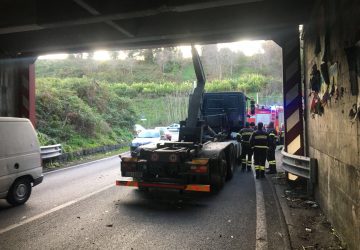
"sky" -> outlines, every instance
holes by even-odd
[[[217,44],[218,49],[224,48],[228,48],[233,51],[236,52],[242,51],[246,56],[251,56],[255,54],[264,53],[262,46],[263,40],[259,40],[257,41],[241,41],[230,43],[223,43]],[[110,60],[110,53],[105,50],[99,50],[94,52],[93,60]],[[68,57],[68,54],[52,54],[48,55],[40,56],[39,59],[64,59]],[[182,53],[185,58],[191,57],[191,46],[179,46]],[[127,54],[122,51],[119,51],[119,59],[125,59]],[[200,52],[199,46],[197,47]]]

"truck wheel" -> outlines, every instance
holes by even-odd
[[[11,187],[7,195],[6,199],[8,203],[14,206],[16,206],[24,204],[29,198],[31,194],[32,187],[31,186],[30,180],[26,178],[20,178],[15,181]]]
[[[211,190],[214,191],[218,191],[223,188],[226,178],[226,157],[224,153],[225,152],[221,152],[216,163],[217,164],[219,164],[213,168],[213,172],[214,172],[211,176]]]
[[[226,180],[228,180],[232,179],[235,170],[236,164],[236,160],[234,147],[230,147],[228,152],[227,159],[227,171]]]

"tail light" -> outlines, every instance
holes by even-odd
[[[208,172],[208,165],[209,159],[207,158],[199,158],[197,159],[193,159],[191,162],[191,164],[190,169],[191,173],[204,174]]]
[[[204,174],[207,173],[208,169],[208,166],[198,165],[192,165],[190,168],[191,172],[194,173]]]

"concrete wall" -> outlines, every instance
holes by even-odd
[[[29,118],[34,125],[36,121],[35,106],[35,77],[34,58],[24,58],[22,59],[14,59],[0,60],[0,116],[24,117]]]
[[[360,46],[360,8],[358,0],[330,0],[317,2],[311,21],[304,26],[304,55],[306,95],[312,94],[308,99],[306,105],[306,114],[308,118],[308,130],[307,143],[310,157],[318,159],[318,175],[317,198],[328,218],[338,232],[347,243],[350,249],[359,249],[360,235],[360,157],[359,153],[360,147],[360,123],[358,118],[353,121],[349,118],[349,112],[354,104],[360,108],[360,95],[351,93],[349,66],[344,48],[352,46]],[[311,103],[315,94],[309,89],[312,67],[316,63],[319,69],[326,47],[326,33],[328,38],[328,68],[332,65],[335,70],[330,73],[331,77],[330,85],[323,83],[318,95],[322,99],[326,93],[326,87],[331,92],[334,83],[334,90],[338,89],[340,96],[343,87],[344,95],[336,100],[337,90],[329,101],[324,104],[324,113],[320,115],[311,112]],[[316,54],[317,45],[321,45],[321,51]],[[358,74],[357,79],[360,84],[360,78]]]
[[[14,68],[14,63],[9,62],[11,61],[5,60],[7,61],[0,61],[0,116],[19,116],[20,114],[19,106],[20,86],[17,82],[17,70],[15,66]]]

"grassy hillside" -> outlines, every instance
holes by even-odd
[[[139,119],[137,123],[142,125],[147,128],[152,128],[156,126],[167,126],[174,122],[178,123],[180,120],[184,120],[187,116],[188,100],[188,96],[183,96],[169,95],[164,97],[152,98],[138,98],[134,99],[133,103],[134,109],[139,116],[147,120],[142,121]]]

